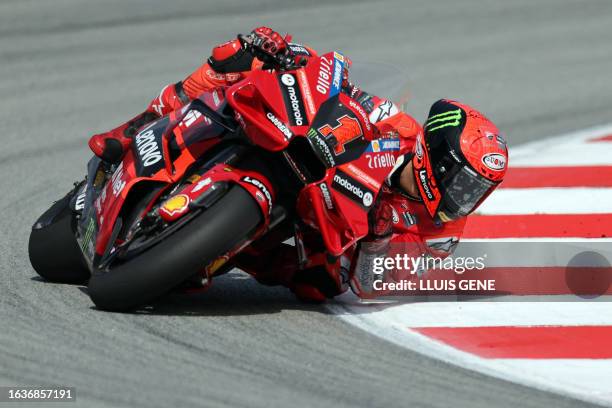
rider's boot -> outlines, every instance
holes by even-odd
[[[158,118],[174,110],[179,108],[190,100],[182,89],[182,81],[178,83],[165,86],[157,97],[153,99],[145,111],[129,121],[110,131],[92,136],[89,141],[89,148],[100,158],[110,163],[117,163],[122,159],[126,151],[130,146],[133,137],[140,128]]]
[[[108,163],[116,163],[120,161],[131,144],[132,138],[138,129],[154,120],[158,118],[157,113],[145,111],[132,119],[116,128],[104,133],[93,135],[90,139],[88,144],[93,153]]]

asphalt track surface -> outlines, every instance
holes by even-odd
[[[512,1],[443,1],[283,2],[276,0],[204,2],[194,0],[152,1],[3,0],[0,4],[0,217],[2,234],[0,238],[0,386],[64,385],[77,387],[78,406],[96,407],[283,406],[548,407],[576,407],[582,403],[493,379],[419,355],[353,328],[322,308],[298,304],[285,289],[258,286],[250,279],[234,274],[218,280],[209,293],[189,296],[173,295],[154,307],[137,314],[113,314],[94,310],[83,288],[41,282],[29,265],[26,248],[30,225],[39,214],[84,174],[87,135],[106,129],[141,111],[162,85],[183,78],[207,56],[211,46],[265,22],[321,50],[338,49],[358,61],[385,63],[403,69],[410,87],[408,109],[421,121],[435,98],[453,97],[480,107],[506,132],[511,145],[610,121],[612,101],[612,3],[607,1],[528,0]]]

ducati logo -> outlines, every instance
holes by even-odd
[[[334,144],[334,152],[336,156],[345,152],[345,145],[363,136],[362,130],[358,120],[355,118],[348,115],[344,115],[337,119],[338,125],[333,128],[330,124],[326,124],[318,128],[319,133],[328,139],[333,138]]]

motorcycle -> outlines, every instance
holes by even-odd
[[[305,66],[286,56],[275,57],[273,69],[255,71],[247,78],[227,88],[207,92],[183,107],[141,128],[133,138],[132,146],[119,163],[110,164],[94,156],[88,163],[86,178],[47,210],[34,224],[29,241],[29,254],[32,266],[43,277],[50,281],[88,283],[88,293],[95,305],[103,310],[124,311],[145,304],[194,279],[204,286],[210,285],[215,277],[227,272],[233,257],[255,241],[269,239],[280,226],[292,225],[296,247],[301,248],[300,230],[307,227],[317,229],[330,255],[339,256],[369,233],[367,215],[390,169],[367,164],[379,154],[399,154],[399,149],[388,151],[380,147],[385,143],[400,146],[396,136],[375,134],[367,114],[357,102],[340,91],[347,61],[340,52],[330,52],[309,60]]]

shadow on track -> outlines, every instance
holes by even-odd
[[[252,278],[243,274],[233,272],[217,278],[208,290],[196,293],[188,293],[179,291],[171,292],[154,303],[142,307],[126,314],[142,314],[146,315],[198,317],[205,316],[242,316],[279,313],[284,310],[295,310],[327,314],[331,314],[323,305],[300,302],[288,289],[280,286],[266,286],[258,283]],[[56,285],[36,275],[30,279],[37,282]],[[77,288],[84,294],[88,296],[87,286],[78,285]],[[92,304],[91,310],[98,310]]]

